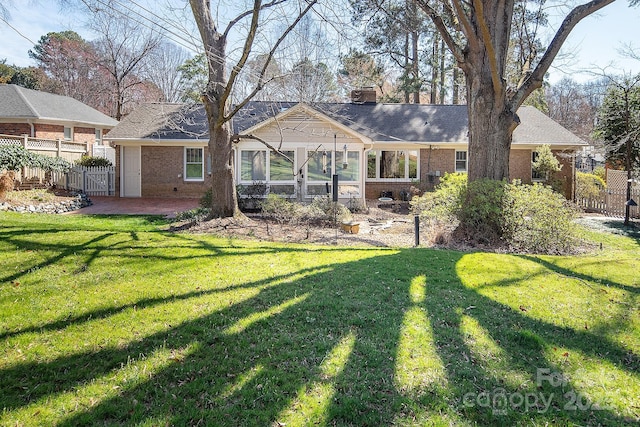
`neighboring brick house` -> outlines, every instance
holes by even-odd
[[[374,199],[390,193],[394,199],[400,198],[415,184],[431,189],[446,172],[467,171],[468,123],[466,105],[380,104],[369,102],[304,104],[300,102],[249,102],[233,119],[233,129],[237,135],[252,135],[284,151],[295,162],[293,166],[256,139],[242,138],[234,145],[235,181],[243,187],[257,182],[266,184],[271,192],[308,200],[317,195],[326,194],[327,185],[331,185],[332,158],[336,160],[339,179],[338,195],[343,203],[352,198]],[[154,103],[141,106],[124,119],[109,135],[109,140],[117,149],[117,186],[122,197],[199,197],[210,186],[211,176],[207,150],[208,129],[203,107]],[[585,145],[579,138],[533,107],[522,107],[518,112],[522,122],[514,132],[510,164],[510,178],[529,183],[533,180],[531,164],[534,151],[539,145],[548,144],[564,166],[555,178],[561,180],[567,197],[573,198],[574,169],[573,162],[575,151]]]
[[[92,153],[93,144],[102,145],[104,135],[118,123],[116,120],[72,98],[24,88],[16,85],[0,84],[0,135],[28,136],[34,138],[66,141],[86,144],[87,153]]]

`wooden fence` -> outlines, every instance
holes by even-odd
[[[70,190],[81,191],[90,196],[111,196],[115,195],[115,167],[93,167],[75,166],[65,174],[60,174],[54,181],[58,187],[65,188]]]
[[[26,136],[0,135],[0,145],[20,145],[29,151],[40,154],[56,157],[60,157],[70,162],[80,159],[83,155],[87,153],[88,145],[87,143],[76,142],[59,139],[55,140],[51,139],[35,138]],[[42,182],[46,180],[45,172],[36,168],[24,168],[16,174],[16,180],[21,182],[28,181],[35,181]]]
[[[624,217],[626,208],[627,196],[627,171],[607,170],[606,181],[608,186],[601,191],[598,197],[589,199],[581,199],[577,200],[578,205],[588,212],[594,212],[613,217]],[[631,197],[636,203],[640,203],[640,187],[634,183],[631,193]],[[637,205],[630,207],[630,217],[635,218],[640,218],[640,212]]]

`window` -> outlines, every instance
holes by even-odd
[[[326,164],[323,164],[323,152],[318,151],[309,154],[309,159],[307,163],[307,177],[308,181],[331,181],[332,157],[332,151],[326,151]]]
[[[533,169],[533,166],[532,169],[532,180],[537,181],[541,181],[545,179],[545,176],[539,172]],[[531,155],[532,154],[531,158],[532,164],[536,162],[538,160],[539,154],[537,151],[532,151]]]
[[[294,177],[295,151],[282,151],[279,153],[269,150],[242,150],[240,153],[240,185],[245,186],[255,186],[255,183],[262,182],[265,192],[267,188],[270,193],[285,195],[294,195],[296,191]]]
[[[359,181],[360,177],[359,170],[359,151],[347,151],[347,157],[346,168],[344,168],[345,163],[343,159],[345,153],[341,152],[336,152],[336,164],[338,165],[337,170],[339,178],[338,177],[339,181]]]
[[[185,166],[184,181],[204,181],[204,175],[203,148],[185,148]]]
[[[287,159],[294,160],[294,151],[282,151],[281,153],[285,155],[288,159],[282,155],[273,151],[270,151],[269,170],[269,181],[293,181],[294,178],[293,173],[293,164]]]
[[[243,150],[241,153],[241,181],[266,181],[266,151],[262,150]]]
[[[102,129],[95,129],[95,142],[97,145],[101,145],[102,143]]]
[[[419,158],[418,151],[408,150],[388,151],[390,150],[382,150],[380,151],[370,151],[367,156],[367,178],[371,179],[390,180],[404,180],[417,179]]]
[[[466,172],[467,170],[467,151],[456,151],[455,154],[455,171],[458,172]]]
[[[64,130],[64,140],[69,141],[73,140],[73,128],[71,127],[66,127],[65,125]]]

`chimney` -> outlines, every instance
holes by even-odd
[[[365,87],[358,89],[351,91],[351,102],[358,104],[376,104],[376,97],[377,99],[376,90],[372,87]]]

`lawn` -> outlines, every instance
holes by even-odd
[[[570,257],[526,256],[427,249],[347,248],[257,243],[162,231],[167,225],[154,217],[103,217],[0,214],[0,425],[195,425],[246,426],[351,425],[355,426],[494,425],[632,425],[640,418],[640,240],[632,237],[589,234],[603,246],[591,254]]]

